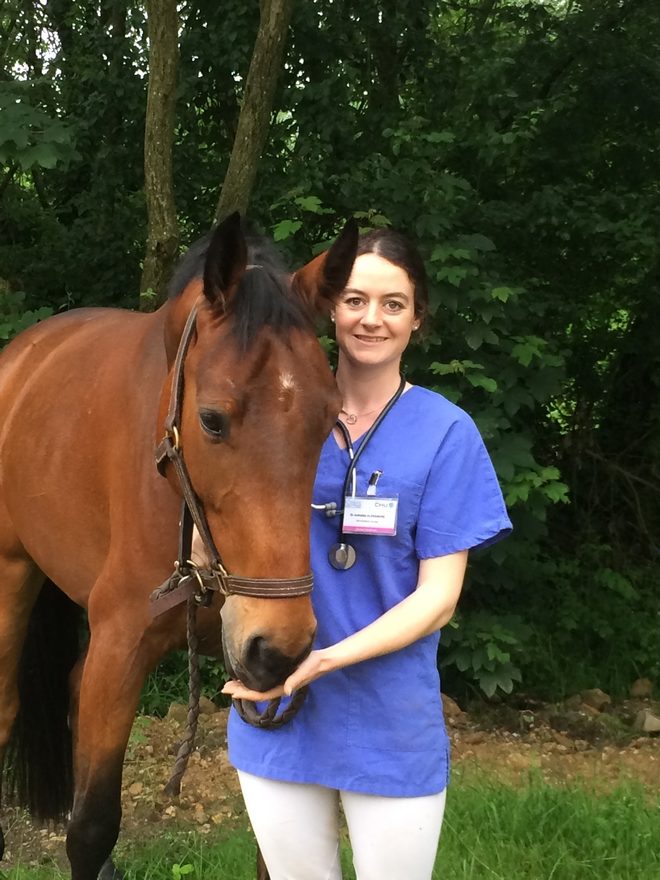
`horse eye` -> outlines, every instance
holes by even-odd
[[[226,439],[228,435],[229,425],[228,417],[224,413],[214,410],[201,410],[199,414],[200,423],[203,429],[212,439],[217,440]]]

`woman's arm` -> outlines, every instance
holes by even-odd
[[[313,651],[281,686],[265,693],[260,693],[247,689],[240,682],[228,681],[222,692],[241,699],[256,700],[269,699],[283,694],[287,695],[331,671],[401,649],[444,626],[453,616],[462,588],[469,551],[461,551],[445,556],[426,559],[420,562],[418,584],[414,592],[363,629],[329,647]]]

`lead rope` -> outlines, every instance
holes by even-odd
[[[194,747],[200,709],[199,705],[201,691],[196,624],[197,602],[194,596],[190,596],[187,601],[187,630],[188,652],[189,693],[187,721],[184,736],[180,744],[173,772],[164,790],[167,795],[180,795],[181,781],[186,771],[189,759]]]

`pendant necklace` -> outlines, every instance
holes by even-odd
[[[335,423],[342,433],[351,459],[344,481],[342,492],[342,500],[346,498],[350,482],[355,471],[358,460],[375,432],[401,395],[405,389],[406,381],[402,375],[399,386],[394,394],[389,400],[365,435],[358,450],[354,452],[351,438],[346,426],[340,419]],[[343,511],[338,511],[342,516],[338,542],[331,547],[328,553],[329,562],[336,570],[347,570],[355,564],[357,557],[355,548],[344,539],[343,524]],[[353,425],[359,417],[371,414],[366,412],[360,415],[346,413],[345,409],[340,411],[346,415],[346,423]]]
[[[377,408],[364,413],[357,414],[355,413],[350,413],[344,409],[339,411],[345,416],[345,422],[350,425],[354,425],[358,419],[372,414],[377,411]]]

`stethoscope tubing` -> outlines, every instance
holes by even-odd
[[[402,376],[399,386],[394,394],[387,403],[365,435],[357,451],[355,451],[349,431],[345,423],[338,419],[336,423],[344,438],[350,459],[350,463],[345,476],[342,491],[342,502],[347,496],[349,485],[353,478],[353,495],[355,495],[356,482],[354,478],[358,461],[367,446],[373,435],[402,394],[406,384],[406,379]],[[340,542],[343,536],[343,509],[336,512],[342,516],[339,532]]]

